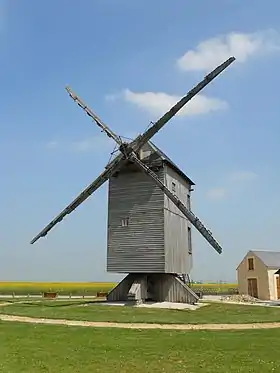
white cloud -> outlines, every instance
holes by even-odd
[[[218,187],[217,188],[213,188],[209,190],[208,189],[207,195],[206,193],[208,199],[214,201],[219,201],[225,199],[227,195],[227,191],[226,188]]]
[[[236,57],[236,63],[244,63],[249,58],[254,55],[261,54],[276,50],[280,50],[280,38],[278,33],[273,30],[267,30],[265,31],[250,33],[245,33],[233,32],[223,35],[208,39],[199,43],[195,49],[187,51],[184,55],[177,60],[177,66],[182,70],[187,71],[204,70],[209,71],[227,59],[232,56]]]
[[[251,171],[236,171],[238,172],[233,172],[230,174],[228,176],[229,181],[234,182],[247,182],[255,180],[258,176],[257,174]]]
[[[162,115],[172,107],[182,97],[174,95],[169,95],[165,93],[161,92],[133,92],[126,88],[123,93],[123,98],[127,101],[134,104],[140,108],[148,112],[153,115],[158,116]],[[178,112],[177,116],[192,116],[201,114],[205,114],[211,112],[219,110],[225,110],[228,106],[227,102],[219,99],[205,96],[201,94],[194,97],[182,110]]]
[[[116,101],[119,97],[120,99],[122,94],[120,93],[116,93],[114,94],[109,94],[105,95],[105,100],[110,102],[111,101]]]
[[[52,147],[53,149],[56,148],[58,146],[58,142],[54,140],[47,142],[46,147],[51,149]]]
[[[236,171],[228,174],[226,180],[227,178],[227,181],[226,186],[220,187],[216,187],[208,190],[206,194],[206,195],[209,200],[216,201],[222,200],[228,197],[232,192],[236,191],[236,183],[238,183],[238,186],[245,187],[246,184],[251,182],[258,178],[257,174],[251,171]]]
[[[104,137],[102,136],[95,137],[79,140],[64,140],[62,141],[54,140],[47,143],[46,146],[48,149],[52,149],[75,152],[86,152],[105,149],[111,149],[114,144],[112,140],[108,138],[104,135]]]
[[[109,152],[117,149],[117,145],[113,139],[109,138],[104,134],[103,135],[79,140],[53,140],[46,143],[46,148],[49,149],[64,151],[71,152],[89,152],[100,151],[104,150]],[[133,131],[122,134],[121,139],[125,142],[129,142],[135,139],[139,134]]]

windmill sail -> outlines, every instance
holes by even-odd
[[[118,145],[122,145],[122,143],[121,138],[117,135],[93,112],[82,100],[82,99],[73,92],[70,87],[66,86],[66,90],[71,98],[85,111],[87,115],[93,119],[96,123],[107,135],[109,137],[114,139]]]
[[[31,240],[31,244],[35,243],[39,238],[46,236],[49,231],[58,223],[62,221],[64,217],[72,212],[82,203],[88,198],[100,187],[108,180],[110,176],[114,174],[126,161],[120,153],[114,160],[111,164],[109,168],[107,169],[95,180],[77,196],[77,198],[73,201],[55,218],[36,236]]]
[[[195,214],[186,207],[168,188],[164,185],[153,171],[147,166],[133,153],[132,153],[129,158],[131,160],[143,171],[154,180],[159,187],[177,207],[187,218],[192,224],[202,235],[215,250],[220,254],[222,253],[222,248],[212,235],[212,234],[204,225]]]
[[[136,142],[136,147],[133,147],[134,151],[136,152],[157,133],[163,126],[183,108],[187,103],[215,78],[232,63],[235,61],[235,57],[231,57],[216,68],[211,72],[199,83],[191,90],[167,112],[151,127],[142,135],[139,136],[139,138],[135,139],[133,143]]]
[[[124,154],[127,158],[132,151],[136,153],[173,117],[197,94],[214,79],[232,63],[235,61],[235,57],[231,57],[223,63],[217,67],[211,72],[199,83],[192,89],[183,97],[151,127],[144,133],[138,136],[126,146],[121,145],[119,150]],[[116,136],[109,136],[114,138],[117,144],[120,145]],[[74,100],[78,99],[76,95],[72,94],[71,96]],[[99,123],[96,123],[101,127],[103,123],[99,118]],[[83,108],[83,103],[81,102],[80,106]],[[111,165],[112,161],[109,165],[109,168]],[[69,89],[67,89],[69,94]]]
[[[218,243],[195,215],[183,205],[181,201],[169,191],[167,187],[158,179],[156,175],[139,160],[136,155],[141,148],[180,110],[197,94],[236,59],[231,57],[211,72],[197,85],[191,90],[153,125],[144,134],[139,136],[129,144],[123,144],[120,137],[118,136],[96,116],[94,112],[68,87],[66,89],[70,96],[97,124],[108,136],[114,139],[119,146],[120,154],[111,162],[107,165],[104,172],[92,183],[72,202],[35,237],[31,240],[31,244],[35,243],[39,238],[43,237],[58,223],[67,215],[73,211],[82,203],[95,191],[102,185],[119,169],[129,160],[135,163],[150,176],[151,176],[158,185],[168,196],[178,208],[191,222],[196,228],[219,253],[222,250]]]

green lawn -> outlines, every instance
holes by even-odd
[[[72,319],[90,321],[132,322],[165,323],[239,323],[266,322],[273,322],[280,321],[280,308],[274,308],[255,306],[249,306],[218,303],[213,303],[202,307],[194,311],[183,310],[154,309],[119,306],[97,305],[93,303],[80,302],[80,307],[77,302],[57,301],[46,301],[44,302],[28,302],[19,304],[15,302],[9,305],[0,307],[0,313],[35,317]]]
[[[191,331],[187,332],[173,331],[108,329],[99,329],[46,325],[36,325],[0,322],[0,372],[7,373],[39,373],[43,372],[54,373],[85,373],[89,372],[112,373],[156,373],[160,372],[171,373],[225,373],[229,372],[252,373],[280,372],[280,355],[278,349],[280,330],[230,331]]]

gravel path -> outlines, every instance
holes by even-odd
[[[99,328],[115,328],[138,329],[153,329],[176,330],[237,330],[260,329],[269,329],[280,328],[280,322],[276,323],[263,323],[241,324],[170,324],[126,323],[104,322],[94,322],[82,321],[59,319],[53,319],[35,318],[20,316],[14,316],[10,315],[0,314],[0,320],[4,321],[17,322],[37,324],[62,325],[73,326],[90,327]]]
[[[0,303],[0,307],[8,306],[11,305],[16,304],[12,302],[2,302],[4,303]],[[25,303],[25,301],[19,301],[15,303],[18,304]],[[33,301],[36,302],[38,301]]]

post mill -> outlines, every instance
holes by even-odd
[[[95,113],[67,86],[66,89],[72,99],[90,116],[106,135],[113,139],[117,144],[119,153],[105,168],[104,172],[95,180],[71,203],[36,236],[32,239],[31,244],[35,243],[40,237],[46,236],[49,231],[67,215],[73,211],[109,179],[108,202],[107,266],[107,272],[123,273],[128,275],[108,294],[107,300],[112,301],[121,301],[132,300],[141,302],[148,300],[194,303],[199,299],[185,281],[192,268],[192,249],[191,226],[195,227],[215,250],[220,254],[223,250],[211,233],[191,210],[191,193],[194,182],[168,158],[150,139],[198,93],[233,62],[235,58],[231,57],[210,73],[145,132],[129,143],[124,141],[99,119]]]

